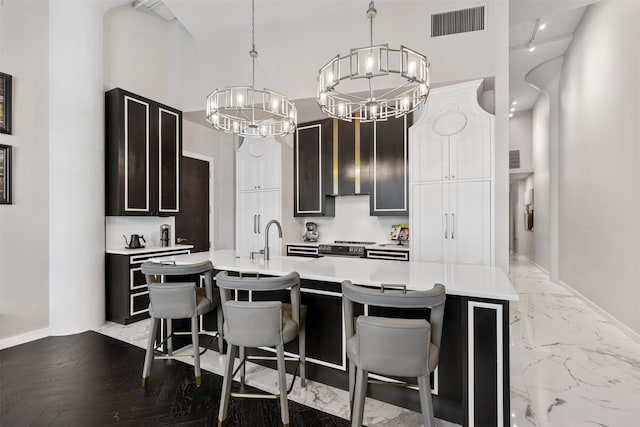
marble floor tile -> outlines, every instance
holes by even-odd
[[[634,427],[640,424],[640,345],[622,332],[617,326],[601,316],[580,297],[564,286],[551,282],[545,273],[525,259],[512,260],[510,278],[520,295],[520,301],[511,304],[511,394],[512,426],[589,426]]]

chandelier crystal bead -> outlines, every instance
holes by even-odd
[[[320,68],[318,78],[317,101],[322,111],[332,117],[347,121],[358,120],[365,122],[383,120],[393,117],[401,117],[419,108],[426,100],[430,91],[429,72],[429,65],[425,56],[405,46],[395,49],[389,48],[387,44],[373,45],[373,19],[377,13],[372,0],[367,11],[367,17],[370,21],[370,46],[353,49],[345,56],[337,55]],[[374,89],[374,79],[377,83],[383,80],[387,81],[386,86],[380,84],[378,89]],[[359,91],[354,83],[359,82],[367,82]],[[343,87],[349,85],[347,81],[352,82],[351,88],[338,89],[341,83],[345,83]],[[389,85],[395,85],[393,89],[388,89]]]
[[[233,86],[215,90],[208,95],[206,101],[206,119],[215,129],[240,136],[263,137],[283,136],[292,133],[297,125],[297,111],[294,103],[281,93],[267,89],[259,90],[255,89],[255,63],[258,53],[255,48],[255,0],[252,0],[252,48],[248,55],[252,58],[252,86]]]

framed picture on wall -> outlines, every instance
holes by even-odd
[[[0,204],[12,204],[11,193],[11,146],[0,144]]]
[[[0,133],[11,134],[11,130],[12,96],[12,76],[0,72]]]

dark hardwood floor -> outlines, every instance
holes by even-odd
[[[108,425],[135,426],[216,426],[223,377],[202,370],[202,387],[195,388],[192,366],[176,361],[154,360],[152,367],[150,382],[146,390],[140,387],[144,350],[95,332],[87,332],[77,335],[47,338],[0,351],[0,426],[99,426]],[[228,421],[229,426],[280,426],[279,403],[273,400],[231,399]],[[348,421],[296,403],[289,401],[291,426],[348,426]]]

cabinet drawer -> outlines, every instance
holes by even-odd
[[[164,256],[185,254],[189,254],[191,249],[177,249],[175,250],[171,250],[135,255],[130,256],[130,264],[140,264],[150,259],[159,257]]]
[[[150,300],[148,291],[142,291],[144,292],[134,293],[130,295],[130,315],[133,316],[138,315],[144,313],[148,313],[149,309],[148,310]]]
[[[147,288],[146,280],[145,276],[141,271],[141,267],[130,268],[130,290],[133,291],[145,289]]]
[[[366,258],[371,259],[395,260],[404,261],[409,261],[409,253],[408,251],[372,250],[366,250]]]
[[[316,257],[318,256],[318,246],[301,246],[287,245],[287,255],[301,256]]]

